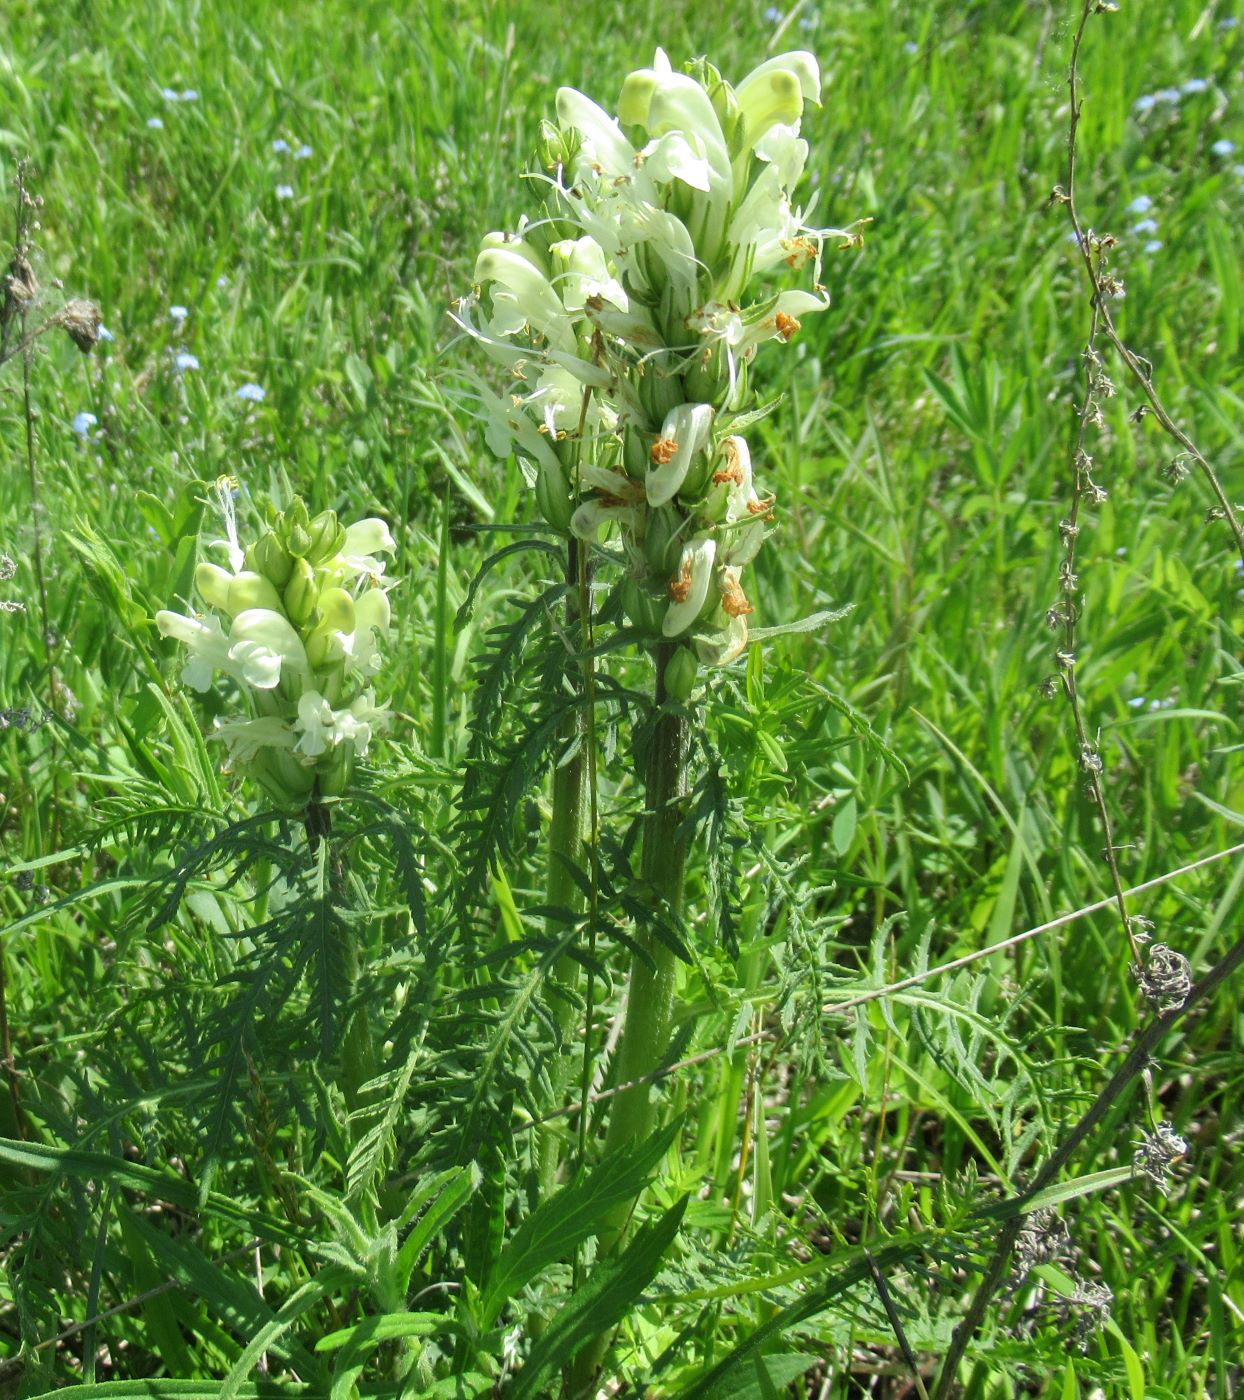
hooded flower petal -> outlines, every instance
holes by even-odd
[[[708,598],[713,576],[716,547],[712,539],[698,536],[684,547],[678,569],[669,586],[671,601],[663,621],[663,632],[666,637],[676,637],[687,631],[695,623]]]
[[[259,689],[273,689],[280,683],[283,667],[289,667],[296,676],[305,677],[310,673],[306,653],[298,633],[284,616],[267,609],[249,609],[238,614],[234,620],[230,635],[229,657],[241,679]]]
[[[679,404],[665,418],[654,456],[655,466],[647,472],[646,489],[648,503],[655,507],[670,501],[682,487],[696,454],[702,448],[710,433],[714,412],[709,404]],[[666,453],[657,453],[662,444],[669,444]]]

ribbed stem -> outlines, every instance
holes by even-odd
[[[642,874],[652,896],[654,918],[660,910],[677,921],[683,910],[687,842],[677,834],[683,818],[682,801],[686,794],[689,726],[685,713],[666,710],[665,671],[676,647],[665,642],[655,649],[657,676],[655,695],[658,716],[646,768],[642,860]],[[643,1079],[659,1068],[668,1054],[672,1031],[677,969],[675,952],[651,927],[637,930],[637,952],[632,956],[623,1028],[618,1051],[616,1079],[621,1084]],[[653,1132],[658,1114],[649,1082],[641,1082],[612,1098],[605,1147],[606,1157],[629,1144],[640,1142]],[[570,1395],[593,1394],[591,1386],[610,1342],[609,1333],[594,1338],[575,1359],[571,1367]],[[607,1219],[598,1237],[597,1260],[614,1253],[624,1239],[635,1204],[624,1201]]]
[[[686,795],[689,728],[685,713],[665,710],[664,670],[675,649],[673,644],[663,644],[656,649],[658,717],[647,764],[642,873],[655,905],[677,921],[683,910],[686,843],[677,833],[683,819],[682,798]],[[625,1020],[618,1052],[617,1079],[621,1084],[636,1080],[658,1069],[667,1052],[671,1036],[677,969],[675,951],[650,928],[640,930],[629,976]],[[623,1091],[613,1099],[606,1142],[606,1154],[626,1144],[641,1140],[654,1130],[656,1113],[651,1097],[651,1085],[644,1083]]]

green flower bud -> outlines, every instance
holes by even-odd
[[[632,426],[625,429],[623,437],[623,465],[628,475],[641,482],[645,478],[649,464],[648,454],[650,443],[645,440],[652,435],[645,435]]]
[[[569,486],[564,470],[559,465],[556,469],[543,461],[539,466],[535,489],[538,507],[545,520],[559,530],[568,531],[573,511]]]
[[[314,571],[305,558],[298,557],[293,560],[292,574],[283,592],[284,611],[295,626],[301,627],[311,620],[316,610],[319,591]]]
[[[308,527],[311,542],[304,555],[312,565],[321,564],[339,553],[345,542],[346,534],[345,528],[339,524],[336,513],[330,510],[317,515]]]
[[[630,624],[645,634],[655,637],[663,635],[662,626],[668,603],[666,597],[656,595],[647,587],[633,579],[626,579],[621,586],[620,600],[626,616]]]
[[[286,546],[290,554],[300,560],[304,559],[312,544],[311,536],[308,530],[300,525],[294,525],[286,531]]]
[[[286,810],[298,810],[305,807],[315,783],[316,771],[315,766],[304,763],[287,749],[265,747],[258,750],[248,762],[247,771],[252,774],[279,807]]]
[[[258,608],[280,613],[283,607],[281,594],[265,576],[244,570],[229,581],[226,609],[232,617],[248,609]]]
[[[347,789],[352,778],[354,769],[354,743],[346,742],[336,746],[322,757],[316,769],[321,793],[327,796],[339,796]]]
[[[274,532],[269,530],[247,549],[244,559],[247,569],[263,575],[278,589],[283,589],[288,582],[293,569],[293,559]]]
[[[223,569],[205,561],[197,566],[195,572],[195,585],[200,595],[208,605],[222,611],[228,611],[228,592],[233,576]]]
[[[698,663],[696,658],[685,646],[679,646],[667,664],[664,673],[664,683],[667,694],[675,700],[686,701],[690,696],[698,674]]]
[[[666,579],[672,574],[681,557],[682,545],[682,523],[677,512],[668,506],[661,506],[650,511],[644,542],[644,553],[651,573],[659,579]]]

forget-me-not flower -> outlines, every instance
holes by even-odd
[[[168,316],[178,326],[182,325],[188,316],[188,310],[185,306],[179,305],[173,305],[169,307]]]
[[[290,152],[290,146],[288,141],[283,138],[277,138],[272,141],[272,149],[274,153],[281,154]]]
[[[1151,197],[1147,195],[1140,195],[1133,200],[1127,207],[1127,212],[1137,214],[1146,214],[1153,207],[1153,201]]]
[[[1152,254],[1161,250],[1164,245],[1162,241],[1157,239],[1152,239],[1145,243],[1143,251],[1147,254]]]
[[[1207,90],[1209,86],[1208,80],[1201,78],[1193,78],[1184,82],[1181,87],[1181,92],[1185,95],[1192,95],[1201,93]]]
[[[188,88],[182,91],[180,96],[180,100],[187,103],[197,101],[199,97],[197,90]]]
[[[1210,149],[1212,153],[1217,156],[1225,158],[1235,153],[1236,147],[1234,142],[1225,138],[1223,138],[1213,143]]]
[[[192,352],[182,351],[176,355],[174,362],[177,369],[182,372],[199,370],[200,363],[197,357]]]
[[[180,100],[180,95],[178,91],[168,87],[161,88],[161,95],[167,102],[176,102]]]
[[[313,154],[313,148],[308,144],[303,143],[294,153],[294,160],[301,160],[309,159]]]
[[[162,130],[164,125],[163,121],[157,116],[152,116],[147,120],[146,124],[149,129],[158,130]]]
[[[255,382],[248,382],[240,387],[236,392],[236,397],[242,400],[257,403],[263,401],[266,395],[264,388]]]
[[[115,341],[115,336],[108,328],[101,323],[97,330],[97,341],[104,342],[110,343]]]
[[[1133,228],[1133,233],[1141,234],[1144,233],[1156,233],[1158,230],[1158,224],[1152,217],[1140,220]]]
[[[275,189],[276,199],[283,200],[293,199],[294,194],[293,186],[283,183],[277,185]]]
[[[96,425],[98,421],[97,416],[88,411],[80,411],[73,419],[71,423],[71,429],[78,436],[85,438],[89,435],[90,429]]]

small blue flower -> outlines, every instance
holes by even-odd
[[[1151,197],[1147,195],[1140,195],[1131,202],[1127,207],[1127,212],[1135,214],[1146,214],[1153,207],[1153,201]]]
[[[250,382],[241,386],[236,392],[236,397],[245,401],[258,403],[263,401],[266,395],[264,388],[256,383]]]
[[[1067,234],[1065,238],[1066,242],[1079,247],[1080,241],[1080,235],[1073,231]]]
[[[1160,101],[1164,101],[1173,104],[1177,104],[1180,100],[1181,94],[1180,89],[1173,87],[1167,87],[1159,90],[1156,94],[1156,98]]]
[[[904,52],[909,55],[916,55],[919,51],[919,45],[914,41],[909,40],[904,43],[903,48]]]
[[[817,16],[804,16],[799,21],[799,28],[805,32],[810,32],[816,28],[817,24]]]
[[[294,191],[291,185],[282,183],[277,185],[275,189],[276,198],[280,200],[286,200],[294,198]]]
[[[1236,17],[1228,17],[1219,21],[1219,30],[1228,31],[1237,27],[1240,20]]]
[[[71,423],[71,429],[77,435],[83,438],[88,437],[91,428],[97,425],[98,420],[95,414],[85,411],[80,411],[73,419]]]
[[[1137,223],[1133,228],[1133,233],[1141,234],[1146,233],[1156,233],[1158,230],[1158,223],[1152,218],[1144,218]]]
[[[313,154],[313,148],[308,144],[303,143],[294,153],[294,159],[299,161],[311,158]]]
[[[1161,250],[1164,245],[1162,241],[1157,239],[1152,239],[1145,243],[1143,251],[1147,254],[1153,254]]]
[[[1234,165],[1233,172],[1237,179],[1244,180],[1244,163]]]
[[[108,328],[101,323],[97,331],[97,341],[111,343],[115,341],[115,336]]]
[[[163,87],[160,94],[165,101],[174,103],[180,101],[180,95],[178,91],[168,87]]]
[[[272,148],[273,152],[279,154],[290,152],[290,144],[283,138],[277,138],[272,141]]]
[[[176,355],[174,362],[177,369],[182,372],[199,370],[200,366],[199,360],[192,352],[182,351]]]
[[[217,278],[216,285],[218,289],[226,289],[229,285],[227,277],[222,274]]]
[[[1127,702],[1130,708],[1137,709],[1144,708],[1148,702],[1145,696],[1136,696],[1131,698]]]
[[[768,22],[772,24],[779,24],[783,18],[783,14],[780,8],[776,6],[770,6],[764,12],[763,18]]]
[[[188,88],[182,91],[179,99],[183,102],[188,103],[197,101],[199,97],[197,90]]]
[[[170,319],[179,326],[185,321],[188,316],[188,310],[185,306],[179,305],[171,305],[168,314]]]
[[[164,125],[163,121],[157,116],[153,116],[147,119],[146,125],[149,129],[158,130],[163,129]]]
[[[1193,78],[1184,82],[1181,87],[1181,91],[1183,95],[1192,95],[1204,92],[1208,89],[1209,85],[1208,80],[1201,78]]]
[[[1236,146],[1234,142],[1228,139],[1224,138],[1215,142],[1211,147],[1211,152],[1216,156],[1224,158],[1231,156],[1236,151]]]
[[[1134,113],[1139,116],[1147,115],[1157,104],[1158,98],[1152,95],[1143,95],[1135,101],[1133,108]]]

